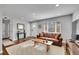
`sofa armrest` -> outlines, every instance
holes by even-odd
[[[59,38],[58,40],[62,42],[63,38]]]

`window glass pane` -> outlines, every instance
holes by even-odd
[[[61,24],[59,22],[55,23],[57,24],[57,32],[60,32],[61,28],[60,30],[61,27]]]
[[[53,22],[49,22],[48,25],[48,32],[55,32],[55,23]]]
[[[47,32],[47,23],[44,23],[43,27],[44,25],[44,32]]]

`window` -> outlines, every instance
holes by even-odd
[[[60,33],[61,33],[61,26],[60,22],[48,22],[48,27],[47,25],[48,29],[48,32]]]
[[[56,28],[56,32],[59,32],[60,34],[61,30],[61,26],[60,22],[57,22],[56,24],[57,30]]]
[[[44,23],[43,27],[44,25],[44,32],[47,32],[47,23],[48,22]]]
[[[48,32],[55,32],[55,22],[49,22],[48,25]]]

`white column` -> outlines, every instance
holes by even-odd
[[[0,14],[0,53],[2,53],[2,18]]]

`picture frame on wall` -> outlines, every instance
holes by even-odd
[[[25,26],[25,25],[21,23],[17,23],[17,38],[19,42],[19,39],[23,39],[26,38]]]
[[[17,25],[17,29],[20,30],[24,30],[24,26],[25,28],[24,24],[18,23]]]

